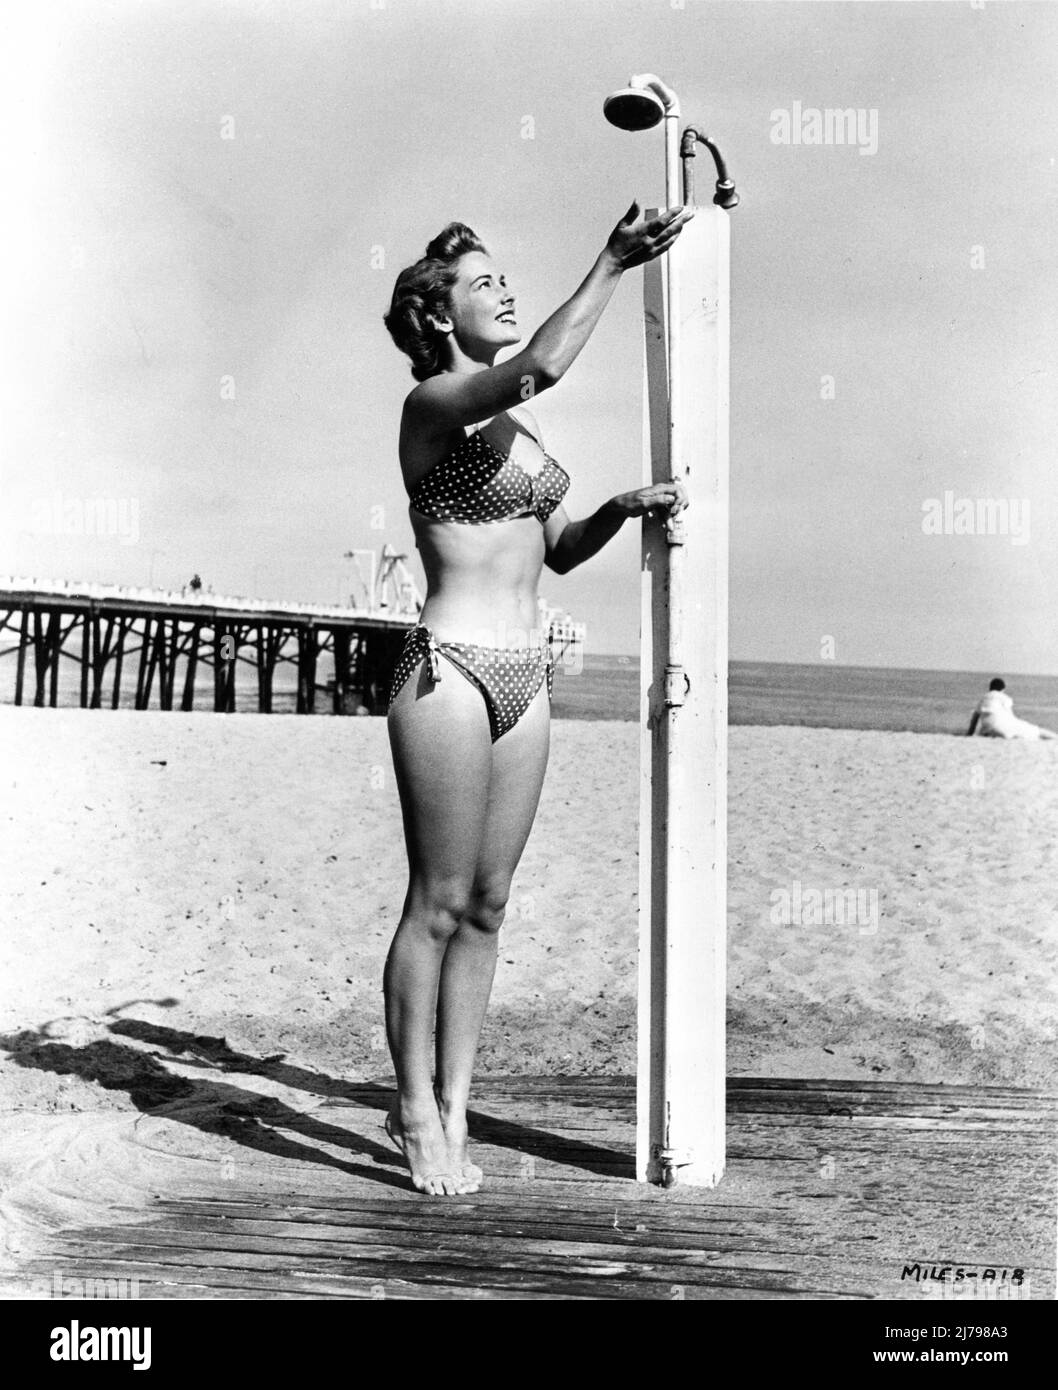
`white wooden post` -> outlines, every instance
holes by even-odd
[[[662,519],[644,519],[641,594],[640,895],[637,1120],[637,1178],[642,1181],[712,1187],[722,1178],[725,1160],[725,1103],[728,517],[729,228],[728,213],[711,204],[700,208],[666,257],[645,266],[645,483],[670,479],[670,440],[675,433],[690,504],[682,516],[683,545],[670,546]],[[677,255],[679,324],[675,369],[680,373],[677,415],[670,423],[663,265]]]

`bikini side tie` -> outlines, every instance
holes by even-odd
[[[535,698],[545,676],[549,702],[553,698],[554,654],[545,643],[526,650],[519,648],[495,648],[460,642],[438,641],[426,624],[419,622],[409,631],[390,683],[389,711],[393,710],[397,695],[414,672],[426,669],[428,682],[434,684],[441,679],[440,656],[444,657],[481,692],[487,710],[492,742],[496,742],[519,722]]]
[[[430,629],[423,627],[426,639],[430,678],[432,685],[440,682],[442,678],[440,666],[440,652],[436,639]]]

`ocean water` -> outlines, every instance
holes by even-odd
[[[779,725],[965,734],[973,710],[995,672],[981,673],[887,668],[844,667],[825,662],[805,664],[732,662],[729,667],[729,723],[736,725]],[[639,664],[637,658],[588,655],[581,673],[557,669],[553,711],[557,718],[638,719],[639,700]],[[1058,731],[1058,677],[1004,675],[1019,716]]]
[[[779,725],[965,734],[973,710],[995,672],[984,673],[838,666],[827,662],[803,665],[736,661],[729,666],[729,722],[736,725]],[[554,688],[553,715],[560,719],[638,720],[639,704],[639,658],[587,654],[579,671],[557,664]],[[1058,677],[1003,674],[1019,716],[1058,731]],[[297,702],[293,668],[278,668],[273,708],[276,713],[293,713]],[[79,669],[73,662],[62,661],[57,702],[65,708],[79,704]],[[256,676],[249,666],[238,667],[236,708],[253,712],[256,707]],[[15,663],[13,651],[0,658],[0,703],[13,703]],[[196,710],[212,709],[212,674],[207,669],[196,684]],[[121,708],[132,708],[136,669],[133,662],[123,687]],[[317,713],[330,715],[332,699],[321,690],[317,692]],[[321,659],[318,676],[321,685],[331,674],[329,663]],[[27,665],[27,694],[33,700],[32,661]],[[152,692],[152,707],[157,707],[157,685]]]

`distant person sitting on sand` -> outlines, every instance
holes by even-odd
[[[995,678],[990,683],[989,691],[981,700],[973,714],[967,735],[974,735],[1010,739],[1018,738],[1035,740],[1058,738],[1058,734],[1014,716],[1012,699],[1005,691],[1005,682],[1000,678]]]

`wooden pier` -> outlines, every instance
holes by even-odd
[[[416,621],[422,599],[409,581],[400,580],[394,605],[364,609],[275,603],[269,601],[70,584],[59,587],[0,586],[0,643],[5,633],[17,637],[14,645],[0,646],[0,657],[14,657],[13,704],[56,707],[60,700],[60,660],[68,660],[79,674],[79,707],[117,709],[128,703],[134,677],[133,709],[191,710],[195,709],[196,683],[203,671],[212,671],[212,710],[225,713],[236,712],[236,675],[240,665],[255,672],[255,709],[263,714],[274,711],[277,674],[286,666],[296,673],[296,714],[314,714],[323,695],[334,714],[383,713],[387,705],[389,680],[409,626]],[[557,658],[583,640],[583,624],[553,621],[548,629]],[[319,672],[327,659],[334,677],[322,682]],[[404,557],[384,554],[383,561],[401,562]],[[383,567],[379,584],[393,571]],[[542,605],[542,621],[553,611]]]
[[[480,1081],[471,1133],[488,1181],[478,1194],[451,1199],[417,1197],[380,1128],[392,1086],[316,1077],[315,1105],[296,1111],[277,1099],[226,1088],[210,1114],[173,1102],[136,1118],[136,1143],[156,1155],[154,1186],[100,1223],[51,1233],[9,1287],[36,1287],[38,1297],[70,1296],[117,1285],[144,1299],[283,1299],[624,1300],[957,1299],[1054,1298],[1054,1204],[1056,1099],[1008,1088],[738,1078],[728,1081],[729,1168],[718,1189],[654,1188],[634,1181],[634,1084],[630,1078],[515,1077]],[[296,1069],[263,1061],[260,1074],[297,1083]]]
[[[17,645],[0,649],[0,656],[15,656],[14,704],[58,705],[61,657],[79,667],[80,707],[117,709],[134,679],[134,709],[194,710],[196,681],[202,669],[212,670],[212,710],[229,713],[236,711],[236,672],[240,663],[256,670],[257,711],[271,713],[277,669],[285,665],[296,669],[296,713],[314,714],[323,685],[316,676],[324,653],[332,657],[335,675],[329,691],[334,714],[351,713],[359,707],[376,714],[384,705],[387,682],[411,619],[319,606],[286,607],[259,601],[159,594],[144,596],[7,588],[0,591],[0,632],[17,634]]]

